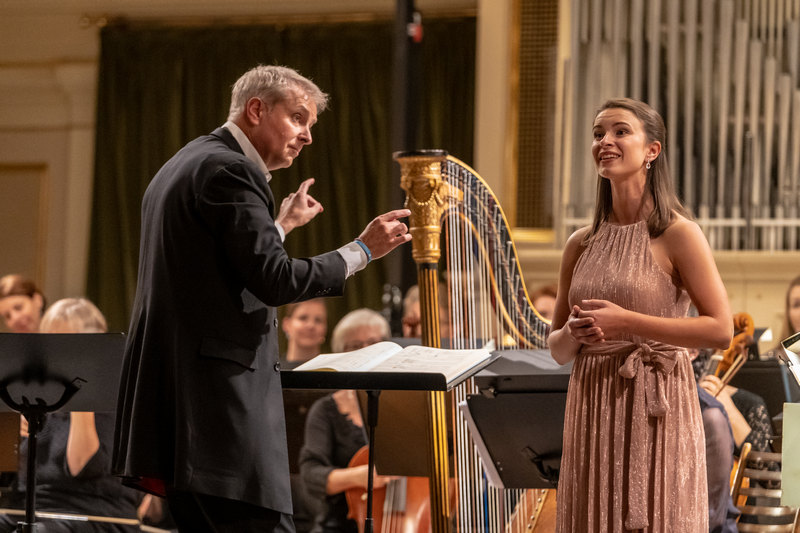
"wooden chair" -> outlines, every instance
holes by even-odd
[[[750,443],[744,443],[731,490],[732,500],[741,513],[738,525],[739,531],[743,533],[753,532],[764,533],[800,533],[800,519],[798,509],[780,505],[781,492],[780,485],[781,475],[780,471],[767,469],[770,464],[781,464],[781,453],[752,451]]]

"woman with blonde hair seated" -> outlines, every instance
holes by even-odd
[[[110,474],[110,457],[114,431],[114,413],[72,412],[56,412],[48,415],[37,439],[36,507],[38,511],[45,511],[136,520],[137,492],[122,485],[119,479]],[[80,298],[71,298],[56,301],[41,318],[40,329],[41,333],[102,333],[107,331],[106,321],[101,312],[90,301]],[[47,533],[76,532],[128,532],[139,531],[138,523],[129,525],[96,521],[60,520],[43,520],[36,531]],[[14,532],[21,517],[0,515],[0,532]],[[20,457],[27,458],[27,421],[22,417],[20,433],[23,438],[20,448]],[[20,471],[20,484],[23,489],[26,483],[25,473]]]

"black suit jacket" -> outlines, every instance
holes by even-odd
[[[292,512],[284,418],[278,360],[278,325],[275,306],[314,297],[342,294],[346,273],[344,260],[336,251],[307,259],[289,259],[274,223],[275,202],[262,171],[245,157],[231,133],[221,128],[188,144],[163,166],[149,185],[143,200],[138,283],[123,366],[115,432],[114,469],[130,484],[161,495],[167,487],[239,500],[287,513]]]

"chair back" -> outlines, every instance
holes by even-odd
[[[781,505],[781,474],[780,470],[781,460],[781,453],[753,451],[750,443],[744,443],[731,490],[732,500],[741,513],[737,529],[743,533],[753,532],[758,533],[798,533],[799,529],[798,509]]]

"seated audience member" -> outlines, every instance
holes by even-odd
[[[322,502],[322,510],[318,515],[312,532],[320,533],[358,532],[357,523],[347,518],[348,508],[345,493],[347,489],[367,486],[368,472],[367,464],[350,468],[349,463],[357,451],[368,443],[356,392],[351,390],[339,390],[316,401],[311,408],[306,422],[305,439],[299,458],[300,469],[309,497]],[[333,330],[331,342],[333,352],[352,351],[386,339],[390,336],[390,325],[380,313],[367,309],[359,309],[346,314]],[[391,478],[375,475],[374,486],[381,487]]]
[[[114,431],[114,417],[112,413],[72,412],[58,412],[47,415],[43,428],[38,432],[36,502],[36,510],[118,518],[137,519],[138,492],[122,486],[120,479],[110,474],[110,454]],[[41,333],[101,333],[106,331],[106,321],[98,309],[86,299],[63,299],[53,304],[41,319],[40,328]],[[36,530],[44,533],[79,532],[131,532],[140,530],[138,526],[92,521],[58,520],[44,520]],[[20,516],[0,515],[0,532],[16,531]],[[20,455],[27,458],[27,421],[22,418],[20,432],[23,438],[20,448]],[[20,487],[23,491],[26,482],[25,473],[20,471]]]
[[[15,333],[33,333],[39,331],[39,325],[45,306],[44,296],[33,281],[17,274],[11,274],[0,278],[0,316],[8,330]]]
[[[39,331],[39,325],[46,303],[43,294],[33,281],[19,274],[10,274],[0,278],[0,318],[7,330],[13,333],[31,333]],[[0,476],[0,507],[11,508],[20,507],[24,502],[24,494],[18,488],[17,472],[2,472]],[[13,414],[7,412],[7,417]]]
[[[281,362],[281,367],[287,370],[291,369],[319,355],[327,332],[327,311],[325,300],[319,298],[291,304],[285,306],[285,314],[281,323],[283,331],[287,339],[287,351]],[[311,502],[306,497],[302,479],[299,473],[292,471],[290,475],[293,507],[293,519],[297,533],[304,533],[310,530],[316,510]],[[291,426],[290,414],[287,412],[287,427]],[[295,391],[284,391],[284,398]]]
[[[736,447],[737,456],[745,442],[750,442],[754,450],[763,451],[771,451],[772,431],[771,418],[764,400],[761,396],[746,390],[728,385],[722,386],[722,382],[715,376],[707,376],[701,381],[700,385],[710,392],[720,390],[716,397],[723,405],[731,421]]]
[[[690,349],[703,421],[705,440],[708,493],[709,533],[733,533],[737,531],[736,523],[739,513],[730,496],[730,478],[734,460],[734,435],[726,408],[714,395],[715,389],[709,391],[714,385],[715,381],[705,381],[705,386],[700,386],[704,379],[703,373],[712,350]],[[749,428],[741,414],[732,406],[739,423],[749,432]]]
[[[553,283],[542,286],[535,290],[530,295],[530,299],[533,306],[539,313],[544,318],[551,321],[554,313],[558,286],[557,283]]]
[[[403,308],[402,327],[403,337],[410,338],[420,338],[422,334],[420,297],[419,285],[413,285],[407,291],[403,301]],[[450,314],[448,302],[447,285],[445,281],[438,284],[439,290],[439,317],[440,337],[448,340],[451,336]]]
[[[421,337],[421,316],[419,290],[418,285],[413,285],[407,291],[403,301],[403,314],[402,323],[403,337]]]
[[[775,348],[782,349],[780,342],[794,334],[800,332],[800,276],[796,276],[789,284],[786,291],[785,300],[785,317],[784,326],[781,338],[779,339],[779,345]],[[788,400],[794,402],[800,402],[800,388],[794,380],[789,379],[789,396]]]
[[[733,466],[734,452],[734,444],[732,430],[724,406],[708,392],[698,385],[698,393],[702,415],[705,435],[708,490],[709,533],[733,533],[737,531],[736,520],[740,513],[733,503],[730,494],[730,477]]]
[[[321,299],[313,299],[285,306],[285,314],[281,324],[283,331],[287,338],[287,348],[285,356],[282,362],[283,367],[289,369],[297,366],[319,355],[327,333],[327,311],[325,301]]]
[[[745,442],[750,442],[754,450],[771,451],[772,429],[771,419],[764,400],[758,395],[746,390],[728,385],[722,386],[721,380],[713,375],[699,377],[700,369],[705,367],[711,354],[711,350],[702,350],[693,362],[699,386],[711,394],[723,405],[731,425],[735,447],[736,456]]]
[[[785,299],[785,319],[783,335],[781,340],[786,338],[800,331],[800,276],[796,276],[790,283],[787,289]]]

